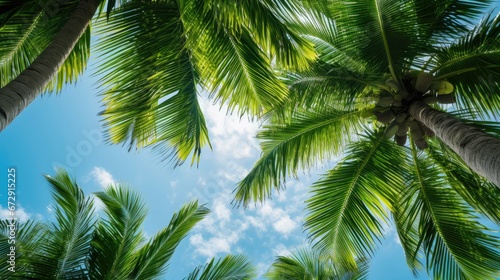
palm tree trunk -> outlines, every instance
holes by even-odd
[[[98,7],[100,0],[81,0],[79,4],[68,20],[52,41],[42,53],[34,60],[32,64],[17,77],[0,90],[0,131],[6,128],[20,112],[24,109],[45,89],[46,85],[50,82],[73,49],[78,40],[85,31],[87,27]]]
[[[409,110],[410,114],[418,121],[424,124],[428,127],[445,143],[462,158],[469,167],[477,173],[487,178],[500,188],[500,139],[488,134],[477,128],[466,124],[446,113],[433,109],[424,102],[418,101],[411,104]]]

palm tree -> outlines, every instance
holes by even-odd
[[[72,1],[55,1],[43,3],[39,1],[29,0],[22,1],[0,1],[0,37],[3,43],[0,52],[0,132],[44,90],[62,89],[63,84],[74,81],[85,70],[90,48],[90,31],[89,24],[98,7],[104,1],[98,0]]]
[[[306,201],[308,214],[305,221],[305,226],[317,249],[335,252],[334,259],[336,264],[353,265],[357,259],[372,256],[391,220],[398,233],[409,266],[415,273],[423,267],[423,259],[429,272],[435,279],[492,279],[499,276],[499,240],[483,223],[485,218],[500,226],[500,185],[498,181],[500,152],[499,147],[500,126],[487,117],[498,116],[500,101],[498,82],[500,78],[500,18],[487,14],[477,26],[471,25],[487,6],[483,1],[373,1],[318,1],[309,4],[324,12],[304,11],[295,28],[315,44],[320,57],[308,71],[284,72],[283,76],[291,91],[286,102],[267,116],[269,121],[258,135],[261,140],[262,157],[237,187],[235,199],[246,206],[251,200],[261,201],[269,197],[273,188],[282,189],[287,177],[326,161],[337,161],[337,165],[312,186],[312,196]],[[452,106],[435,102],[447,103],[457,100]],[[476,174],[485,175],[491,182]],[[482,137],[485,142],[474,142]],[[488,149],[488,155],[479,149]]]
[[[104,218],[96,215],[93,199],[87,197],[65,171],[59,170],[55,177],[46,176],[53,192],[55,221],[40,222],[30,221],[21,225],[16,235],[16,248],[17,252],[15,273],[3,269],[0,274],[1,279],[157,279],[168,268],[168,264],[177,246],[193,227],[208,214],[209,210],[195,201],[185,205],[173,215],[168,225],[147,241],[141,227],[148,211],[139,194],[120,185],[109,186],[106,190],[94,194],[102,201]],[[251,279],[255,272],[254,267],[242,256],[227,256],[218,260],[211,260],[210,265],[202,269],[197,267],[193,273],[203,272],[207,277],[199,279]],[[6,264],[9,250],[8,236],[6,232],[9,222],[5,220],[1,222],[2,231],[0,237],[1,245],[2,259]]]
[[[295,1],[275,0],[268,1],[252,0],[237,4],[230,1],[167,0],[163,1],[124,1],[111,13],[116,1],[108,1],[108,19],[101,18],[97,27],[100,31],[100,42],[97,47],[101,60],[98,67],[105,110],[101,113],[108,128],[107,136],[110,143],[130,143],[130,147],[156,146],[160,154],[172,155],[176,164],[182,163],[193,153],[192,161],[199,160],[201,148],[209,143],[205,121],[198,104],[198,93],[203,89],[212,92],[212,97],[221,104],[228,104],[231,112],[235,110],[257,116],[283,101],[287,93],[285,85],[278,80],[271,68],[271,62],[289,69],[304,69],[316,55],[312,45],[285,24],[286,18],[294,17]],[[36,27],[35,8],[24,10],[6,0],[7,6],[12,12],[3,14],[3,21],[9,23],[16,32],[4,34],[10,44],[6,51],[17,56],[8,55],[5,64],[7,68],[13,59],[30,58],[28,62],[24,61],[11,73],[5,70],[9,83],[0,90],[0,131],[13,120],[45,87],[87,27],[101,0],[73,1],[74,12],[49,46],[39,55],[28,42],[34,37],[43,36],[38,33],[32,35],[31,29]],[[70,66],[85,65],[86,59],[76,59],[62,74],[73,71]],[[25,26],[18,23],[17,17],[33,19]],[[27,1],[26,6],[35,5],[35,1]],[[23,30],[22,36],[15,33]],[[34,57],[38,58],[29,64]]]
[[[330,257],[321,254],[319,251],[308,248],[301,248],[296,250],[289,256],[278,256],[266,274],[265,277],[270,280],[294,280],[298,279],[311,280],[343,280],[366,279],[368,271],[368,267],[367,262],[361,262],[359,269],[351,270],[346,270],[341,267],[336,267],[336,266]]]
[[[102,58],[98,72],[105,108],[102,113],[107,129],[107,138],[112,143],[129,144],[130,149],[152,146],[162,155],[170,156],[176,166],[181,164],[192,155],[192,163],[199,160],[202,147],[210,144],[205,120],[199,105],[200,94],[208,91],[216,103],[228,105],[230,113],[236,110],[240,114],[248,113],[252,116],[258,116],[284,101],[287,94],[286,86],[277,79],[271,67],[272,63],[290,69],[305,69],[316,54],[311,44],[286,24],[287,18],[295,17],[296,1],[275,0],[265,1],[258,0],[237,2],[226,1],[179,0],[175,1],[156,1],[128,2],[112,12],[108,24],[97,26],[101,31],[97,50]]]

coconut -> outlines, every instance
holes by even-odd
[[[431,85],[434,79],[433,75],[425,72],[420,72],[417,76],[415,87],[416,90],[423,93],[427,92],[427,91]]]
[[[400,90],[400,86],[398,82],[392,79],[390,79],[386,81],[386,85],[390,87],[393,91],[397,91],[396,92]]]
[[[438,94],[449,94],[453,92],[454,88],[454,86],[450,83],[446,81],[441,81],[439,89],[437,91]]]
[[[422,150],[426,149],[428,146],[428,144],[426,140],[422,138],[423,139],[418,139],[414,140],[414,142],[419,149]]]
[[[379,98],[378,105],[382,107],[389,107],[393,104],[394,100],[395,99],[391,96],[383,96]]]
[[[398,124],[394,119],[387,127],[385,131],[385,136],[388,138],[390,138],[394,136],[398,130],[399,126],[399,122]]]
[[[396,133],[397,136],[402,136],[407,135],[408,130],[409,126],[409,122],[407,121],[402,122],[399,126],[398,131]]]
[[[403,136],[396,135],[395,138],[395,142],[400,146],[404,146],[406,144],[407,136],[405,133]]]
[[[437,96],[437,102],[443,104],[451,104],[456,102],[455,96],[452,94],[442,94]]]
[[[395,115],[393,111],[390,109],[387,110],[376,114],[377,118],[377,120],[385,124],[389,123],[390,121],[394,119]]]
[[[416,140],[423,139],[423,134],[418,123],[415,121],[411,121],[410,124],[410,129],[411,135],[413,140]]]

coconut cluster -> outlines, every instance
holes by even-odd
[[[406,74],[399,82],[391,79],[386,81],[387,89],[381,91],[376,107],[372,111],[378,121],[387,125],[385,132],[385,136],[389,138],[394,137],[396,143],[403,147],[406,143],[409,132],[413,141],[419,149],[424,149],[428,147],[425,137],[434,137],[434,132],[423,124],[415,120],[408,112],[411,103],[417,101],[423,101],[428,104],[433,104],[437,103],[446,104],[450,104],[455,102],[455,98],[453,94],[453,85],[445,80],[435,80],[432,74],[424,72]]]

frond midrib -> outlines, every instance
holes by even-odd
[[[134,279],[138,279],[139,275],[141,275],[144,270],[156,255],[158,255],[159,251],[156,251],[154,255],[149,258],[145,264],[144,262],[144,264],[135,276]],[[177,229],[181,228],[184,224],[186,224],[188,220],[190,220],[192,216],[198,213],[196,212],[200,209],[195,209],[189,216],[184,218],[181,223],[180,222],[177,226]],[[165,241],[162,245],[168,242],[169,238],[170,238],[174,235],[173,231],[165,240]]]
[[[248,69],[234,41],[232,34],[228,31],[224,29],[224,34],[225,32],[228,37],[230,42],[236,54],[242,68],[244,74],[251,88],[253,94],[256,99],[258,100],[259,104],[262,104],[262,102],[254,84]]]
[[[362,68],[367,67],[360,61],[359,61],[348,53],[349,52],[344,51],[327,41],[317,36],[313,35],[306,34],[302,34],[301,37],[308,38],[312,38],[323,42],[328,45],[336,51],[346,57],[347,59],[355,64],[355,66]]]
[[[35,29],[38,24],[39,21],[43,14],[43,12],[39,12],[30,26],[26,31],[15,47],[8,53],[4,59],[0,60],[0,67],[3,67],[5,62],[11,62],[14,56],[25,42],[27,39]]]
[[[376,144],[367,156],[356,173],[356,174],[353,178],[352,182],[347,195],[348,199],[345,199],[341,208],[341,210],[339,213],[339,218],[334,228],[333,232],[335,232],[334,238],[332,243],[336,246],[338,237],[339,237],[338,230],[339,230],[342,219],[343,216],[349,200],[356,185],[357,180],[358,180],[361,175],[361,173],[364,169],[375,152],[382,142],[380,139],[376,139],[378,140]]]
[[[301,132],[296,134],[291,137],[287,138],[286,140],[282,141],[274,147],[267,153],[263,156],[261,157],[263,158],[273,153],[280,147],[293,140],[294,139],[299,137],[307,133],[317,129],[324,126],[327,126],[335,121],[355,115],[359,114],[361,112],[359,111],[352,111],[347,114],[343,114],[339,116],[333,118],[329,118],[329,119],[310,126],[309,125],[307,129],[301,130]]]
[[[398,77],[395,73],[394,67],[394,63],[392,57],[389,47],[386,34],[385,31],[382,16],[379,5],[379,0],[372,0],[376,3],[375,4],[377,15],[378,22],[383,41],[386,54],[388,60],[389,68],[391,74],[396,81],[399,81]]]
[[[475,53],[466,55],[461,55],[463,56],[456,57],[438,66],[430,71],[429,73],[432,74],[438,71],[439,70],[444,68],[455,63],[457,63],[464,60],[482,56],[486,54],[500,54],[500,51],[498,50],[494,50],[496,51],[483,52],[479,53]],[[469,69],[473,69],[471,68],[466,68]],[[466,69],[461,69],[464,70]]]
[[[411,144],[412,158],[419,182],[420,189],[424,197],[424,202],[432,216],[434,226],[435,226],[441,239],[444,243],[449,253],[460,268],[461,268],[461,264],[455,260],[457,260],[456,256],[452,250],[449,250],[449,245],[441,228],[439,223],[437,221],[439,220],[434,212],[434,208],[429,205],[428,200],[429,202],[429,197],[426,192],[424,185],[424,181],[419,166],[417,158],[417,153],[415,149],[415,145],[412,140]]]
[[[130,219],[131,215],[127,208],[125,212],[127,216],[125,228],[123,235],[123,237],[127,237],[129,234],[132,225],[134,224]],[[116,268],[118,264],[118,258],[116,258],[112,266],[107,275],[107,279],[111,279],[110,276],[113,277],[116,270]],[[121,257],[125,244],[125,238],[122,238],[118,249],[115,255],[115,256],[119,256]]]
[[[302,77],[298,80],[292,83],[291,86],[293,86],[299,84],[303,82],[307,82],[312,81],[312,82],[317,81],[321,81],[329,79],[340,80],[347,80],[357,82],[364,84],[368,86],[380,87],[380,85],[375,83],[369,83],[368,81],[355,78],[351,77],[343,77],[331,76],[321,75],[317,75],[313,77]]]
[[[73,226],[72,233],[72,234],[69,242],[67,242],[68,246],[65,246],[65,252],[66,252],[65,256],[62,261],[59,271],[57,272],[56,279],[59,279],[59,275],[64,277],[64,272],[67,260],[69,259],[69,255],[66,253],[70,252],[70,249],[73,249],[74,245],[76,242],[78,238],[78,234],[79,232]],[[87,216],[83,215],[78,215],[74,225],[78,226],[86,220]],[[62,275],[60,274],[63,273]]]

